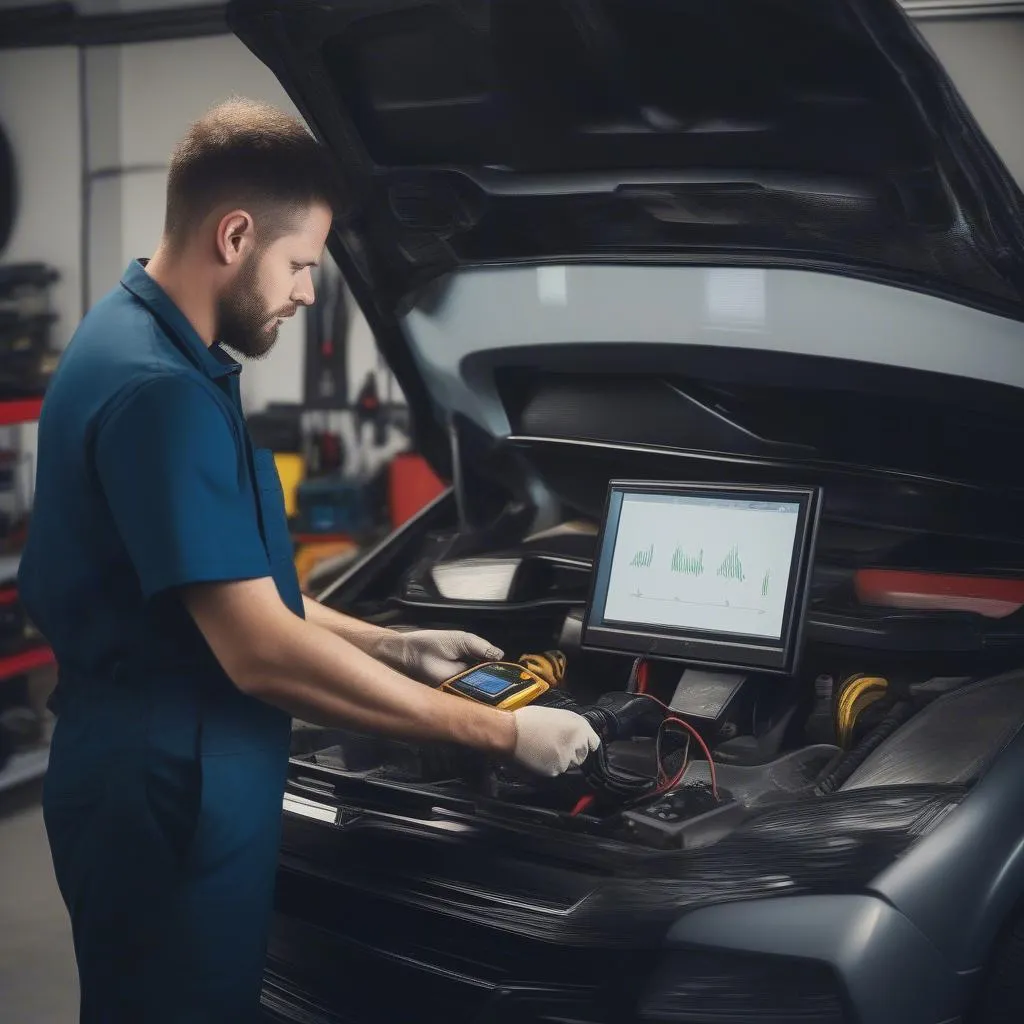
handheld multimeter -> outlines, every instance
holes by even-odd
[[[521,664],[505,662],[486,662],[473,667],[442,683],[440,688],[444,691],[503,710],[515,710],[532,702],[549,689],[549,684]]]

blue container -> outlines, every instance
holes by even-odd
[[[339,477],[324,477],[302,481],[297,490],[299,516],[304,532],[332,534],[359,534],[372,529],[374,524],[364,488],[361,484]]]

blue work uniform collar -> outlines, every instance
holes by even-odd
[[[232,373],[237,373],[242,367],[218,345],[207,346],[187,318],[163,289],[145,270],[147,260],[137,259],[129,265],[121,279],[121,285],[143,303],[162,324],[171,340],[188,359],[211,379],[218,379]]]

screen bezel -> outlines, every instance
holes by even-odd
[[[785,674],[795,672],[801,651],[821,501],[820,487],[619,480],[609,482],[596,549],[582,634],[582,646],[587,650],[628,654],[684,662],[691,665]],[[603,619],[621,499],[613,510],[616,495],[645,494],[795,503],[800,506],[780,639],[676,629],[660,626],[641,629],[636,624]]]

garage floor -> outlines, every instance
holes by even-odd
[[[56,886],[42,819],[40,782],[0,794],[0,967],[0,1019],[19,1024],[75,1024],[78,1018],[78,992],[76,971],[67,915]]]

